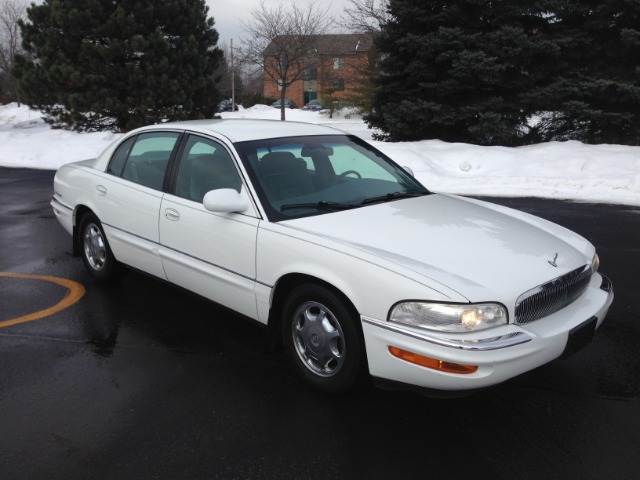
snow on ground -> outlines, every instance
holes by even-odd
[[[415,142],[392,143],[372,141],[372,132],[359,116],[342,111],[330,119],[328,113],[286,110],[287,121],[300,121],[325,125],[343,130],[369,141],[401,165],[411,168],[419,180],[433,191],[461,194],[514,197],[531,196],[640,206],[640,147],[613,145],[586,145],[576,141],[547,143],[516,148],[496,147],[483,147],[465,144],[452,144],[434,140]],[[0,166],[46,169],[55,169],[66,163],[94,157],[121,135],[110,133],[78,133],[52,129],[44,123],[39,113],[10,103],[0,107]],[[263,105],[258,105],[251,108],[220,114],[225,118],[247,118],[280,119],[280,110]]]
[[[120,135],[107,132],[89,133],[79,133],[56,129],[51,129],[43,120],[40,112],[34,111],[25,106],[19,107],[14,103],[0,107],[0,166],[11,167],[19,167],[54,170],[66,163],[95,157]]]

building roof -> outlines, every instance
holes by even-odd
[[[305,36],[305,39],[312,39],[314,53],[318,55],[350,55],[368,51],[373,47],[373,35],[369,33],[362,33],[360,34],[333,34],[309,36]],[[274,44],[277,42],[287,41],[298,42],[299,36],[292,35],[281,35],[271,42],[264,51],[265,56],[276,53],[278,49]]]

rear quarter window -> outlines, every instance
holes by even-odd
[[[121,176],[127,158],[135,141],[136,137],[133,137],[128,139],[119,146],[113,154],[106,172],[117,176]]]

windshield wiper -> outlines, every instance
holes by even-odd
[[[318,201],[320,202],[310,203],[288,204],[280,206],[280,211],[295,209],[316,209],[332,211],[345,210],[356,208],[360,207],[362,205],[355,204],[341,203],[329,201]]]
[[[386,202],[398,199],[417,197],[426,195],[428,193],[418,193],[398,192],[394,192],[379,196],[364,199],[360,204],[365,205],[373,203]]]

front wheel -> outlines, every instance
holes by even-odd
[[[298,372],[311,386],[324,392],[337,393],[349,390],[356,382],[361,375],[364,353],[358,321],[340,298],[331,291],[319,285],[310,284],[301,286],[293,290],[285,302],[282,333],[287,354]]]
[[[93,213],[88,213],[83,216],[80,223],[79,233],[79,241],[81,248],[81,254],[83,262],[93,278],[99,281],[108,281],[115,278],[119,269],[119,265],[110,248],[101,224],[97,217]]]

